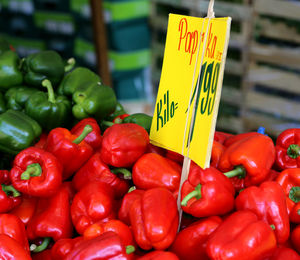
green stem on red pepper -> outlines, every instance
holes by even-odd
[[[28,180],[32,177],[40,176],[42,173],[42,169],[39,163],[32,163],[34,164],[27,165],[27,167],[25,171],[21,174],[21,179],[24,180]]]
[[[187,206],[188,201],[193,198],[195,197],[196,199],[200,199],[202,195],[201,194],[201,184],[199,184],[195,187],[194,191],[193,191],[186,195],[184,199],[182,200],[181,205],[183,206]]]
[[[109,127],[114,125],[115,123],[108,121],[102,120],[101,123],[102,124],[105,126]]]
[[[45,237],[47,238],[44,238],[43,242],[38,246],[37,246],[34,244],[33,243],[30,247],[30,251],[34,252],[35,253],[41,252],[45,250],[45,248],[46,250],[51,240],[51,238],[49,237]]]
[[[296,186],[291,188],[289,193],[289,197],[292,201],[296,203],[300,202],[300,187]]]
[[[12,195],[12,197],[17,197],[21,195],[21,193],[16,190],[12,185],[9,185],[1,184],[2,190],[4,192],[9,196],[10,195]]]
[[[46,79],[42,81],[42,86],[47,88],[48,94],[48,101],[52,103],[56,103],[55,96],[51,82],[48,80]]]
[[[133,245],[130,245],[126,246],[126,254],[130,254],[134,252],[135,251],[135,247]]]
[[[75,67],[75,62],[76,62],[74,58],[70,58],[69,60],[68,58],[67,64],[64,69],[66,73],[67,72],[69,72],[72,68],[73,70],[74,65]]]
[[[271,224],[270,226],[274,231],[275,229],[276,228],[274,224]]]
[[[131,179],[132,178],[132,174],[131,173],[128,169],[124,168],[115,168],[110,171],[115,174],[121,173],[122,175],[123,173],[123,178],[127,180]]]
[[[133,187],[130,187],[127,193],[129,193],[134,190],[136,190],[136,186],[131,186]]]
[[[300,146],[296,144],[292,144],[288,147],[287,152],[287,154],[290,158],[295,159],[299,157],[300,155]]]
[[[93,131],[93,130],[92,126],[87,124],[84,128],[81,134],[74,140],[73,139],[73,143],[77,144],[81,143],[86,136],[91,132]]]
[[[245,177],[246,175],[246,171],[244,167],[240,165],[238,166],[237,166],[232,170],[228,172],[224,173],[225,176],[229,178],[235,177],[239,177],[240,179]]]

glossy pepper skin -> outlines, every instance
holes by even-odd
[[[237,211],[227,217],[211,235],[208,240],[207,245],[207,255],[213,260],[218,260],[220,259],[225,260],[229,259],[234,260],[262,260],[272,256],[277,246],[275,234],[270,226],[262,220],[259,220],[255,213],[247,210],[245,211]]]
[[[280,260],[285,259],[294,260],[298,260],[300,259],[300,255],[297,252],[290,248],[284,247],[278,247],[273,255],[270,259],[271,260]]]
[[[140,247],[145,250],[149,250],[153,248],[157,250],[163,250],[169,247],[175,239],[178,226],[178,222],[179,218],[177,209],[176,200],[172,193],[165,188],[154,188],[148,190],[139,198],[134,201],[130,209],[129,215],[135,240]]]
[[[219,164],[220,160],[221,157],[225,150],[225,146],[224,146],[220,143],[216,141],[213,141],[213,144],[211,153],[211,157],[210,166],[213,167],[217,168]]]
[[[92,155],[89,159],[75,174],[72,180],[72,185],[77,191],[84,187],[87,183],[97,181],[105,183],[109,185],[113,190],[116,198],[122,198],[129,188],[129,182],[123,178],[122,179],[117,176],[117,174],[113,173],[105,163],[101,159],[100,154],[101,153],[97,152]],[[131,178],[131,175],[130,175],[126,177],[124,178]]]
[[[73,93],[72,98],[73,105],[72,112],[74,117],[78,119],[82,119],[90,117],[94,117],[97,120],[103,120],[107,116],[114,111],[116,106],[117,102],[116,96],[114,91],[111,87],[103,85],[96,83],[92,83],[88,86],[80,87]]]
[[[83,234],[86,228],[95,223],[102,220],[107,220],[111,219],[115,216],[114,209],[114,204],[113,191],[108,185],[101,182],[91,182],[84,186],[75,196],[72,203],[71,208],[71,215],[73,224],[79,234]]]
[[[5,93],[4,97],[5,97],[7,109],[17,110],[18,111],[22,111],[25,109],[25,105],[30,96],[37,92],[38,90],[34,88],[30,88],[25,86],[16,86],[18,87],[13,87],[7,90]]]
[[[238,142],[243,139],[254,136],[261,134],[257,132],[245,132],[247,133],[243,133],[235,135],[230,136],[224,140],[223,144],[225,147],[229,147],[231,145],[236,142]]]
[[[71,238],[61,239],[54,243],[54,244],[51,249],[51,256],[52,260],[63,260],[71,251],[73,249],[85,239],[81,236],[77,236],[79,237]]]
[[[0,191],[0,213],[5,213],[13,209],[22,203],[22,198],[21,193],[16,190],[11,184],[11,182],[9,176],[9,171],[7,170],[0,170],[0,182],[1,186]]]
[[[51,238],[55,241],[65,238],[72,238],[73,230],[70,212],[70,202],[69,204],[70,197],[69,192],[65,185],[61,187],[56,193],[56,194],[49,198],[40,198],[38,202],[37,208],[34,216],[30,220],[27,226],[27,235],[29,240],[33,240],[37,238]]]
[[[135,244],[132,233],[129,227],[121,221],[116,219],[112,219],[107,222],[103,223],[99,222],[92,225],[87,228],[84,232],[83,237],[86,239],[91,239],[96,237],[108,231],[111,231],[119,235],[123,245],[127,246]]]
[[[212,167],[208,168],[204,170],[194,163],[192,163],[190,169],[189,175],[187,180],[183,183],[181,191],[181,202],[182,210],[187,213],[195,217],[206,217],[216,215],[222,215],[227,213],[231,211],[234,207],[234,197],[235,191],[233,186],[229,179],[216,169]]]
[[[83,140],[86,136],[86,135],[92,131],[92,129],[88,124],[82,132],[80,136],[74,135],[67,129],[59,127],[54,129],[49,132],[46,143],[44,149],[49,152],[56,156],[63,167],[63,180],[68,179],[73,174],[92,156],[93,152],[93,148],[89,145]]]
[[[28,99],[25,106],[25,113],[29,116],[34,119],[47,131],[49,131],[57,127],[64,127],[68,126],[71,118],[71,107],[72,109],[71,101],[64,96],[57,96],[55,95],[50,81],[46,79],[46,80],[42,81],[42,86],[47,87],[47,93],[42,91],[38,91],[32,94]]]
[[[130,256],[126,253],[126,249],[122,243],[120,237],[115,233],[110,231],[104,233],[98,237],[88,240],[83,241],[77,246],[66,256],[65,260],[79,260],[83,259],[88,260],[117,259],[128,260]]]
[[[23,61],[22,66],[22,70],[24,74],[24,80],[28,85],[36,87],[40,87],[44,79],[48,79],[54,86],[58,85],[64,75],[65,71],[65,66],[63,61],[60,55],[56,52],[52,50],[45,50],[47,51],[42,51],[28,55]]]
[[[276,165],[282,170],[290,168],[300,168],[300,129],[298,128],[290,128],[280,133],[276,140],[276,144],[275,148],[276,150]]]
[[[74,135],[80,135],[87,124],[90,125],[91,125],[93,130],[84,138],[84,141],[90,145],[94,150],[96,150],[101,146],[102,140],[101,131],[100,127],[97,122],[94,118],[90,117],[91,118],[87,118],[83,119],[76,124],[76,125],[72,127],[71,132]]]
[[[12,214],[18,217],[24,224],[26,226],[33,216],[35,212],[37,204],[38,198],[36,197],[22,195],[22,203],[17,206],[10,211],[9,210],[9,214]]]
[[[49,197],[57,192],[62,182],[62,167],[60,163],[56,157],[50,153],[46,151],[39,148],[33,147],[29,147],[21,152],[15,157],[12,168],[10,172],[10,176],[13,186],[19,191],[25,194],[34,196],[43,197]]]
[[[181,173],[180,166],[177,170],[170,164],[169,160],[162,156],[154,153],[146,153],[141,156],[134,164],[132,170],[132,178],[135,186],[139,189],[144,189],[144,190],[153,188],[158,187],[163,187],[168,189],[173,192],[179,189],[180,179]]]
[[[215,141],[221,144],[225,144],[224,143],[228,138],[233,136],[233,134],[228,133],[219,131],[215,131],[214,137],[214,141]]]
[[[2,90],[6,90],[10,88],[11,87],[19,85],[23,82],[23,77],[22,73],[19,69],[20,60],[16,52],[9,50],[5,51],[0,54],[0,89]]]
[[[60,95],[72,96],[72,95],[79,87],[83,87],[87,86],[91,83],[97,83],[97,82],[101,83],[101,80],[99,76],[89,69],[84,67],[78,67],[73,70],[65,75],[59,85],[57,92]]]
[[[100,149],[101,159],[107,164],[116,167],[131,167],[137,160],[140,157],[144,154],[149,143],[149,136],[145,129],[138,125],[130,123],[124,124],[116,124],[106,129],[103,135],[101,150]]]
[[[216,229],[220,225],[222,221],[221,217],[215,216],[199,220],[193,223],[179,232],[169,250],[173,252],[182,260],[196,260],[200,259],[205,260],[210,260],[206,252],[206,243],[209,237]]]
[[[256,133],[254,136],[247,137],[235,142],[227,148],[221,156],[218,168],[223,172],[227,172],[225,174],[227,177],[244,178],[245,186],[246,187],[259,184],[265,180],[275,160],[275,148],[273,142],[271,138],[267,136],[262,134]]]
[[[122,121],[122,123],[133,123],[137,124],[141,126],[149,133],[150,133],[150,131],[152,120],[152,116],[148,115],[144,113],[135,113],[125,117]]]
[[[300,224],[300,168],[294,168],[290,169],[287,169],[281,172],[276,179],[276,182],[280,184],[280,185],[283,189],[286,196],[286,203],[290,221],[294,223]]]
[[[155,250],[137,259],[142,260],[179,260],[178,256],[171,252],[158,250]],[[199,257],[198,259],[200,259]]]
[[[130,217],[129,215],[130,209],[133,204],[135,200],[141,198],[145,191],[144,190],[132,189],[134,190],[129,190],[129,192],[123,196],[122,202],[118,212],[118,218],[127,225],[130,225]]]
[[[23,246],[14,239],[6,235],[2,234],[0,234],[0,259],[11,260],[31,260],[31,258],[29,252],[23,248]]]
[[[41,132],[41,128],[39,124],[33,119],[23,113],[19,111],[14,111],[10,109],[0,115],[0,151],[11,154],[16,154],[28,147],[32,145],[36,139],[40,136]]]
[[[24,224],[22,222],[17,216],[10,214],[0,214],[0,234],[2,235],[6,235],[14,239],[27,251],[29,251],[29,246],[26,233]]]
[[[290,228],[289,217],[287,211],[285,195],[283,189],[278,183],[274,182],[263,182],[259,187],[253,186],[247,188],[240,192],[235,201],[237,211],[238,210],[244,210],[248,209],[255,213],[258,217],[258,219],[262,220],[269,224],[274,226],[275,228],[274,232],[276,236],[278,243],[282,244],[288,240],[290,233]]]
[[[300,252],[300,225],[298,225],[292,230],[291,235],[291,241],[293,246],[299,254]]]

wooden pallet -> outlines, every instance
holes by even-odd
[[[246,79],[247,89],[245,93],[245,103],[243,112],[245,131],[249,131],[255,129],[261,125],[265,127],[270,135],[276,136],[282,131],[290,127],[300,127],[300,90],[299,86],[300,78],[300,33],[296,27],[290,26],[287,19],[298,22],[300,27],[300,3],[290,1],[268,0],[256,0],[253,5],[254,11],[253,27],[259,28],[254,35],[256,36],[251,44],[250,53],[251,65]]]
[[[219,117],[217,121],[217,128],[222,128],[222,130],[235,133],[242,132],[243,128],[240,122],[239,114],[242,104],[243,80],[245,77],[247,70],[249,48],[248,44],[251,30],[251,25],[252,9],[247,0],[241,0],[241,4],[222,1],[215,2],[214,10],[216,17],[228,16],[232,17],[232,27],[228,51],[225,68],[224,83],[221,99],[222,104],[233,106],[238,113],[229,116],[229,121],[227,113],[223,121],[222,117],[222,109],[219,110]],[[152,16],[151,23],[153,35],[152,50],[152,66],[153,84],[157,89],[159,82],[164,49],[165,38],[163,37],[166,33],[167,25],[168,13],[178,13],[192,16],[205,17],[209,2],[208,0],[154,0],[152,4]],[[241,84],[235,85],[227,84],[226,78],[232,77],[240,79]],[[234,30],[234,28],[239,28],[239,30]],[[162,13],[161,9],[165,10]],[[235,56],[241,56],[236,58]]]

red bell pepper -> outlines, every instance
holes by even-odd
[[[88,144],[95,150],[99,148],[100,148],[102,141],[101,130],[99,125],[95,119],[93,118],[85,118],[80,121],[71,129],[71,133],[74,135],[79,136],[82,132],[85,126],[88,125],[92,126],[92,130],[89,134],[88,133],[84,139],[84,141]]]
[[[146,130],[142,127],[136,124],[132,123],[126,123],[122,124],[116,124],[106,129],[103,135],[103,139],[101,149],[100,151],[101,155],[101,159],[107,164],[116,167],[130,167],[136,162],[138,158],[142,156],[145,152],[149,143],[149,136]]]
[[[39,148],[33,147],[29,147],[18,154],[15,158],[13,163],[13,167],[10,172],[10,176],[13,186],[19,191],[26,194],[34,196],[44,197],[48,197],[56,193],[60,186],[62,182],[62,167],[60,163],[56,157],[52,154],[46,151]]]
[[[300,129],[298,128],[290,128],[280,133],[276,140],[276,147],[275,145],[276,153],[276,164],[280,169],[295,168],[300,168]]]
[[[287,241],[289,237],[290,232],[290,228],[289,217],[287,211],[286,201],[284,192],[282,188],[278,183],[273,181],[269,182],[264,182],[258,187],[255,186],[249,187],[240,192],[235,201],[237,211],[238,210],[250,210],[256,214],[260,220],[264,221],[270,225],[274,226],[274,232],[277,238],[277,242],[281,244]]]
[[[133,203],[136,199],[141,198],[145,191],[143,190],[133,189],[135,190],[129,190],[129,192],[128,193],[124,195],[120,208],[118,212],[118,218],[122,221],[127,225],[130,225],[130,219],[129,215],[130,209]]]
[[[284,247],[278,247],[273,255],[270,259],[271,260],[281,260],[285,259],[292,260],[300,260],[300,256],[297,252],[290,248]]]
[[[38,253],[34,253],[31,255],[32,259],[33,260],[53,260],[52,256],[51,255],[51,250],[49,249],[47,249],[43,251]]]
[[[245,187],[259,184],[264,181],[267,177],[270,170],[275,160],[275,148],[273,142],[271,138],[267,136],[262,134],[256,133],[257,134],[240,140],[234,143],[227,148],[222,155],[219,164],[219,168],[226,176],[230,178],[234,177],[245,178]]]
[[[93,148],[83,140],[92,130],[92,128],[90,125],[86,125],[80,136],[72,134],[68,129],[62,128],[56,128],[50,131],[45,146],[45,150],[51,153],[57,157],[63,167],[63,180],[68,179],[73,174],[92,156],[93,152]]]
[[[278,176],[279,176],[280,172],[277,171],[273,169],[270,169],[269,173],[268,174],[266,179],[264,180],[267,181],[275,181]]]
[[[292,230],[291,235],[291,241],[294,248],[299,254],[300,252],[300,225],[298,225]]]
[[[47,134],[46,132],[42,132],[42,133],[39,138],[39,141],[33,145],[35,146],[33,147],[41,148],[39,149],[44,149],[46,142],[47,138]]]
[[[25,196],[26,195],[22,196],[22,200],[21,204],[16,207],[9,212],[9,213],[14,215],[20,218],[20,220],[24,223],[25,227],[33,216],[36,209],[38,199],[37,197]]]
[[[234,197],[235,191],[233,186],[229,179],[216,169],[212,167],[208,168],[204,170],[194,163],[192,161],[189,174],[188,179],[183,183],[181,191],[181,202],[182,210],[187,213],[199,218],[204,217],[216,215],[223,215],[231,211],[234,207]]]
[[[98,259],[96,260],[116,259],[125,260],[130,259],[130,255],[133,251],[132,247],[125,248],[120,239],[118,235],[114,232],[108,231],[95,238],[87,240],[83,240],[79,245],[73,248],[70,252],[65,258],[65,260],[80,260],[84,259],[87,260]]]
[[[110,219],[115,218],[114,205],[115,201],[114,200],[113,191],[109,185],[101,182],[91,182],[86,185],[76,194],[74,198],[71,206],[71,210],[72,222],[76,229],[79,234],[83,234],[86,228],[95,223],[102,220],[108,221]]]
[[[158,250],[157,250],[150,252],[137,259],[142,260],[179,260],[178,256],[171,252]],[[200,259],[199,257],[198,259]]]
[[[127,246],[132,245],[134,245],[134,241],[132,233],[129,227],[121,221],[120,220],[112,219],[107,222],[103,223],[99,222],[93,224],[86,229],[85,230],[83,234],[84,239],[89,239],[94,238],[108,231],[111,231],[119,235],[123,245]]]
[[[0,170],[0,182],[1,186],[0,195],[0,213],[5,213],[11,210],[21,204],[22,200],[22,198],[21,193],[16,190],[11,184],[10,186],[11,182],[9,176],[9,171],[5,170]]]
[[[123,119],[129,116],[129,114],[125,113],[126,114],[119,115],[114,118],[112,122],[115,123],[122,123]]]
[[[176,152],[170,151],[172,150],[168,150],[167,149],[166,154],[165,156],[170,159],[180,164],[181,165],[182,165],[184,157],[182,157],[184,156]]]
[[[24,224],[22,222],[17,216],[10,214],[0,214],[0,234],[3,235],[3,234],[8,236],[16,240],[25,250],[29,251],[29,246],[26,233]]]
[[[35,214],[29,222],[27,226],[27,235],[29,240],[33,240],[39,238],[45,239],[41,245],[34,249],[34,252],[39,252],[47,248],[47,247],[50,242],[51,238],[55,241],[65,238],[69,238],[73,235],[73,230],[71,218],[70,213],[70,206],[69,202],[70,198],[69,192],[67,187],[62,185],[55,195],[49,198],[41,198],[38,202],[37,209]]]
[[[286,203],[290,221],[294,223],[300,224],[300,168],[295,168],[291,169],[287,169],[281,172],[276,179],[276,181],[280,184],[283,189],[285,194],[286,194]]]
[[[135,240],[142,249],[147,250],[154,248],[158,250],[163,250],[169,247],[175,239],[178,226],[179,217],[175,198],[170,191],[165,188],[155,188],[145,191],[141,198],[136,199],[130,209],[129,215]]]
[[[0,234],[0,259],[7,260],[31,260],[31,258],[29,252],[23,248],[23,246],[14,239],[6,235],[2,234]]]
[[[173,252],[182,260],[199,260],[197,259],[205,260],[209,260],[206,251],[206,243],[209,237],[216,229],[223,220],[217,216],[213,216],[208,218],[199,220],[193,223],[189,226],[179,232],[176,237],[175,240],[169,250]]]
[[[277,246],[275,234],[270,226],[266,222],[259,220],[255,213],[248,210],[243,211],[237,211],[227,217],[211,235],[208,240],[207,245],[207,252],[209,257],[214,260],[220,259],[225,260],[229,259],[232,260],[262,260],[272,256]]]
[[[257,132],[245,132],[247,133],[236,134],[238,135],[233,135],[227,138],[226,139],[223,143],[224,146],[227,147],[231,146],[233,143],[238,142],[243,139],[254,136],[259,135],[261,134]]]
[[[121,198],[128,191],[129,187],[129,183],[126,179],[131,179],[131,174],[128,170],[129,176],[128,174],[123,178],[119,178],[117,174],[113,173],[105,163],[101,160],[100,153],[96,152],[76,173],[72,179],[72,183],[74,187],[77,191],[83,187],[89,182],[99,181],[106,183],[113,189],[116,197]]]
[[[165,156],[166,154],[166,149],[156,146],[150,143],[149,143],[146,150],[146,153],[156,153],[162,156]]]
[[[216,141],[221,144],[225,144],[223,143],[229,138],[235,136],[232,134],[219,131],[215,131],[214,136],[214,141]]]
[[[220,160],[221,157],[225,150],[225,146],[224,146],[220,143],[216,141],[213,141],[213,144],[211,153],[211,157],[210,166],[213,167],[217,168],[219,164]]]
[[[72,250],[80,244],[84,239],[82,236],[78,236],[80,237],[62,239],[58,240],[52,247],[51,250],[51,254],[52,260],[63,260],[71,251]]]
[[[143,189],[145,190],[158,187],[162,187],[166,188],[172,192],[178,190],[179,188],[181,172],[180,169],[180,165],[176,170],[173,166],[168,160],[160,155],[153,153],[146,153],[139,158],[133,166],[132,171],[132,177],[134,185],[139,189]]]

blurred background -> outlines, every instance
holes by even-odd
[[[161,72],[166,34],[168,14],[173,13],[202,17],[206,15],[209,0],[94,0],[0,0],[0,34],[10,42],[21,57],[37,51],[48,49],[56,50],[66,59],[75,57],[77,64],[90,68],[106,78],[115,91],[118,99],[130,113],[141,112],[152,114]],[[300,0],[216,0],[214,8],[216,17],[228,16],[232,17],[231,33],[217,123],[217,130],[236,133],[254,130],[263,125],[270,135],[275,136],[286,128],[300,127]],[[102,70],[106,65],[109,70]]]

